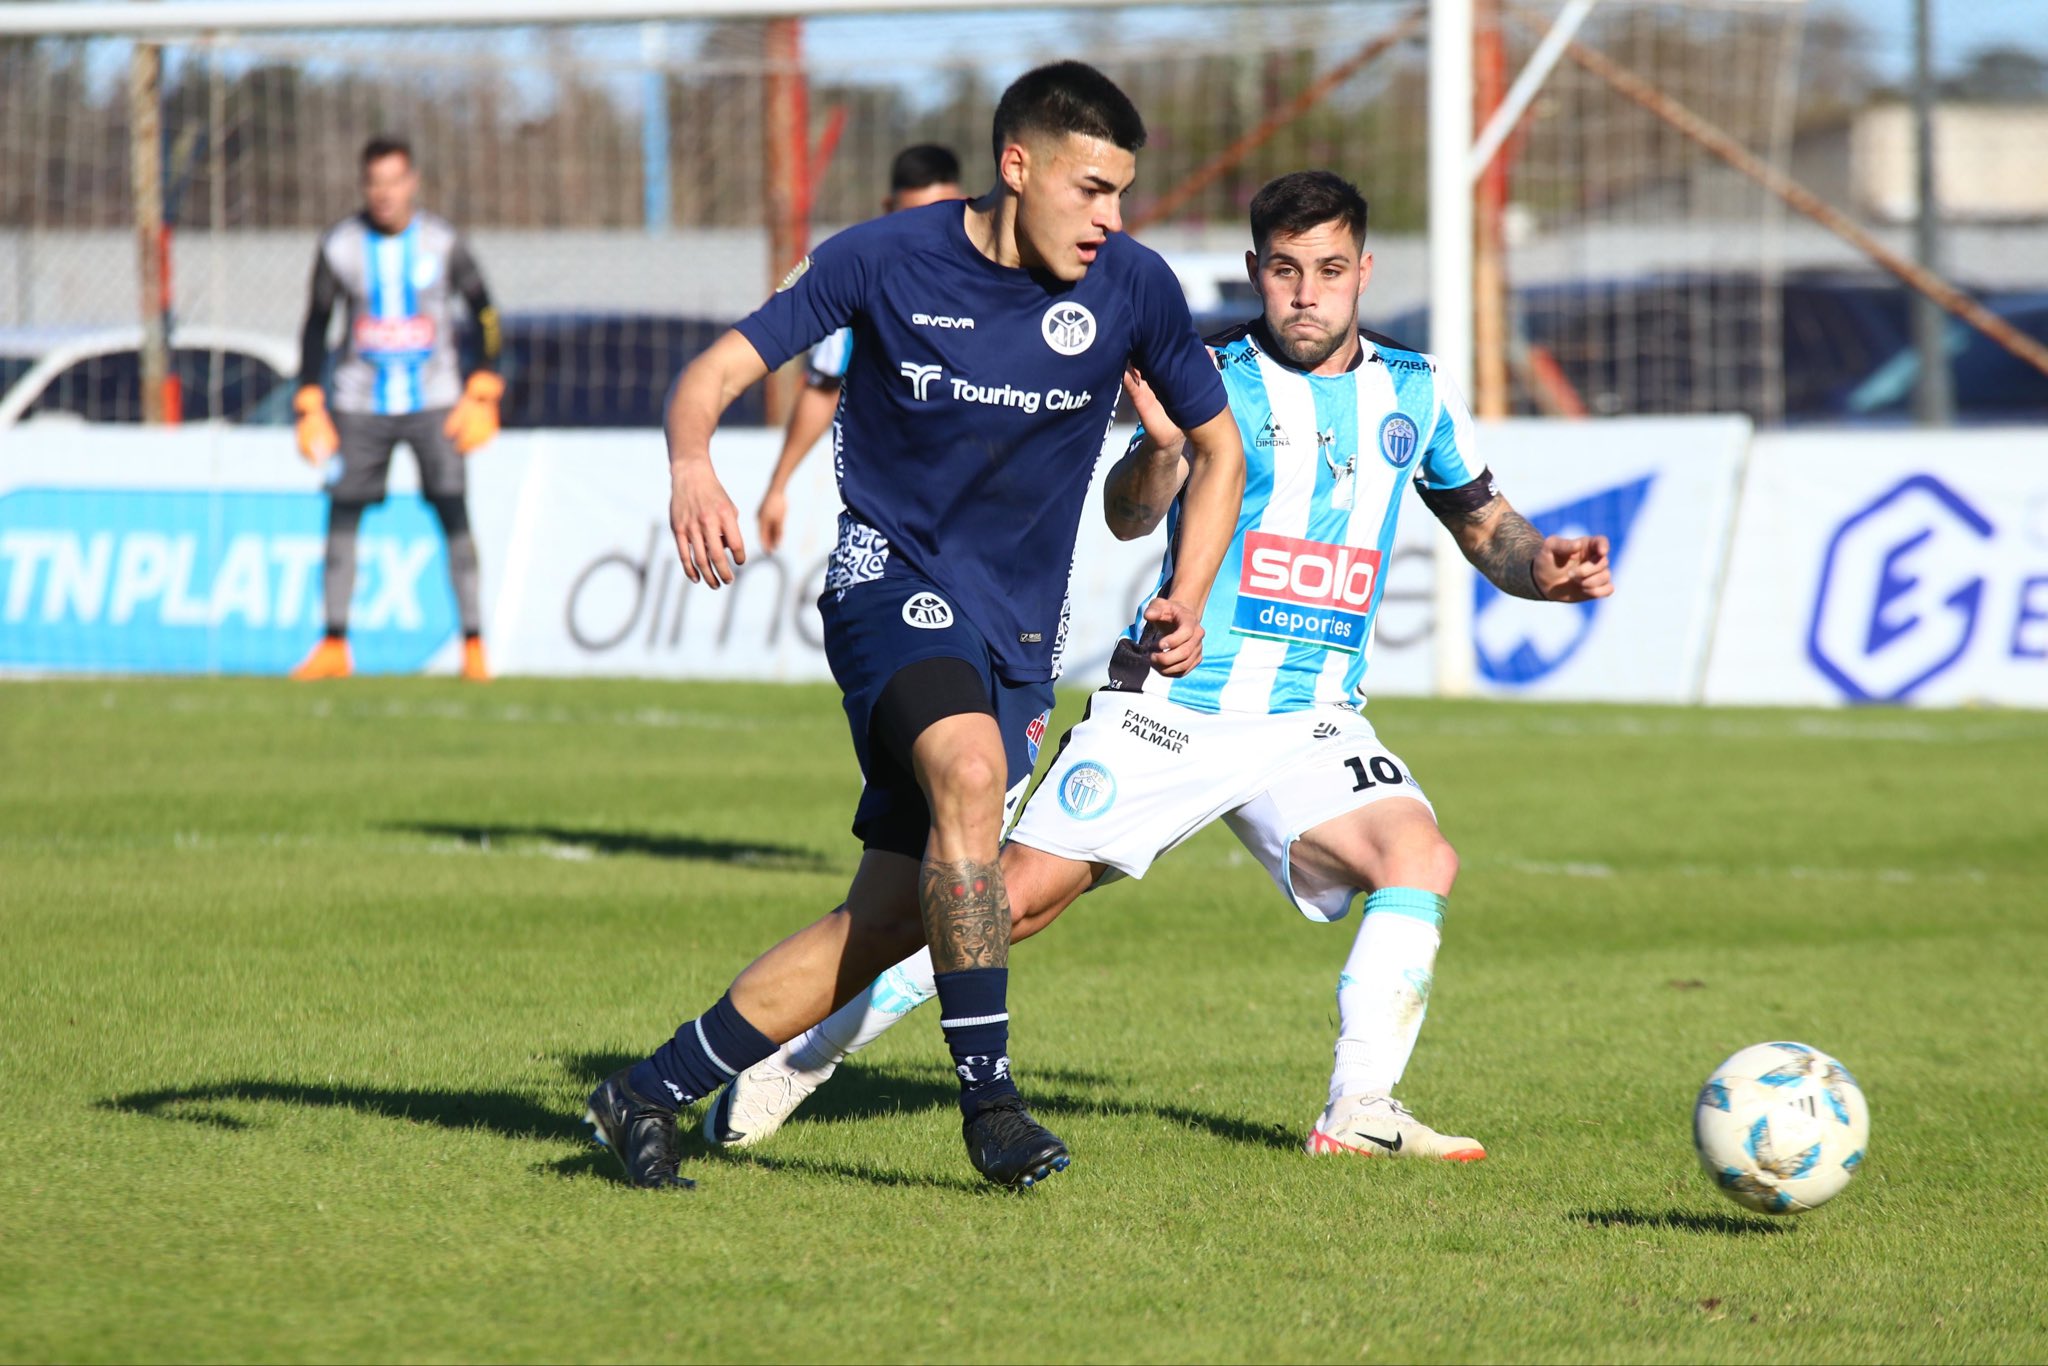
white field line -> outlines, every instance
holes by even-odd
[[[1922,882],[1987,882],[1990,876],[1982,869],[1966,868],[1925,871],[1878,867],[1833,868],[1805,866],[1680,864],[1666,867],[1650,866],[1622,870],[1598,862],[1552,862],[1521,860],[1467,862],[1467,866],[1504,869],[1520,875],[1602,879],[1620,876],[1676,876],[1680,878],[1841,882],[1873,881],[1888,884],[1908,884]]]
[[[1668,715],[1546,716],[1528,710],[1496,717],[1423,718],[1404,717],[1388,727],[1388,740],[1397,743],[1403,735],[1491,738],[1540,737],[1569,738],[1694,738],[1746,741],[1807,740],[1921,744],[1995,743],[2031,740],[2048,746],[2048,718],[1974,721],[1942,725],[1907,717],[1817,716],[1806,715],[1777,718],[1720,715],[1672,710]]]

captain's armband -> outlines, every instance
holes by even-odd
[[[1488,467],[1468,483],[1449,489],[1432,489],[1419,478],[1416,482],[1417,490],[1426,506],[1441,520],[1469,519],[1489,506],[1499,495],[1492,471]]]

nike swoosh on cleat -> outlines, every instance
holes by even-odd
[[[1391,1141],[1379,1137],[1368,1133],[1359,1132],[1357,1136],[1362,1138],[1392,1153],[1399,1153],[1403,1148],[1404,1136],[1399,1134]]]

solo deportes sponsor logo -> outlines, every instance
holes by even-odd
[[[1059,800],[1062,807],[1072,818],[1090,821],[1106,812],[1115,800],[1117,785],[1113,776],[1106,767],[1092,760],[1075,764],[1062,781],[1059,788]]]
[[[415,316],[391,319],[360,317],[355,320],[352,331],[354,347],[358,354],[367,357],[420,354],[431,350],[436,336],[435,324],[430,317]]]
[[[1254,531],[1247,534],[1233,631],[1353,652],[1361,650],[1380,575],[1382,559],[1378,549],[1325,543]]]

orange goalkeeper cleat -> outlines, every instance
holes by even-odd
[[[325,637],[318,643],[301,664],[291,671],[290,678],[299,681],[309,681],[346,678],[352,675],[352,659],[346,638]]]
[[[467,637],[464,642],[461,670],[461,676],[465,681],[481,683],[492,681],[482,640],[478,637]]]

